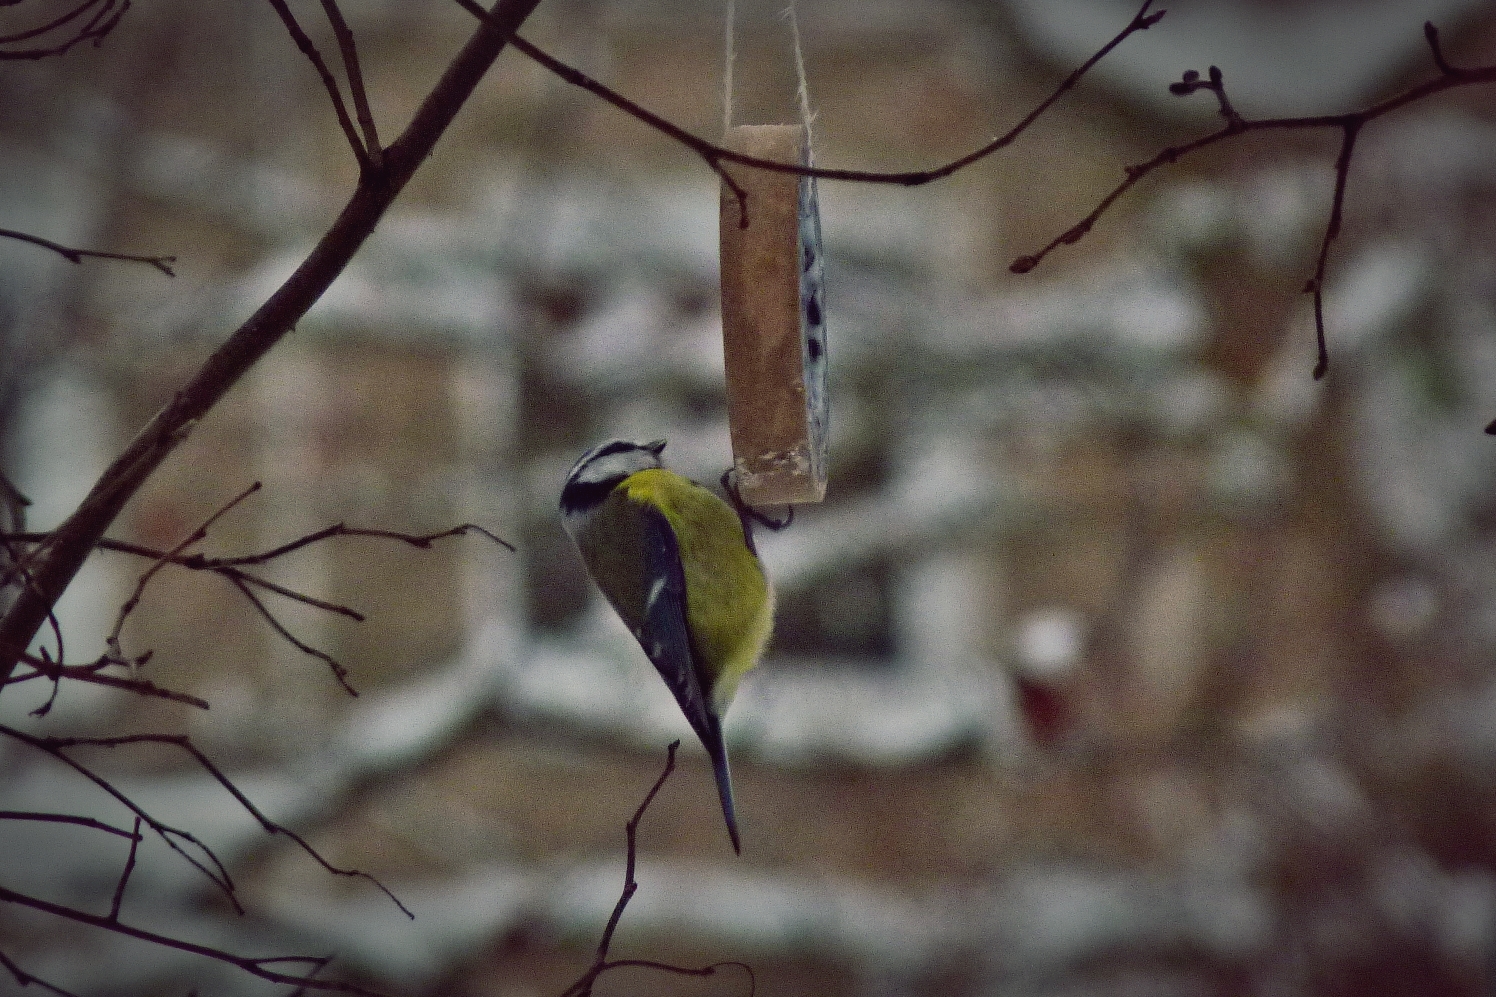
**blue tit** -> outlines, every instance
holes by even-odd
[[[743,675],[756,665],[773,629],[774,593],[751,544],[748,528],[734,509],[711,491],[664,468],[660,456],[667,443],[664,439],[644,444],[615,440],[591,448],[571,467],[559,500],[563,521],[594,580],[639,643],[668,686],[711,758],[727,828],[735,853],[741,851],[722,721]]]

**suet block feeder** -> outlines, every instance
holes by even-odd
[[[727,164],[725,168],[746,193],[746,210],[733,190],[723,183],[720,203],[721,287],[727,398],[737,487],[747,505],[782,505],[821,501],[826,493],[829,422],[826,335],[820,229],[815,178]],[[802,125],[745,125],[728,128],[723,142],[726,148],[759,158],[801,165],[809,164],[808,130]]]

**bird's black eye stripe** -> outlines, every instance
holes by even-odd
[[[595,461],[596,460],[614,454],[639,448],[638,444],[626,441],[619,440],[615,440],[605,446],[590,458]]]
[[[604,501],[608,496],[628,475],[620,474],[600,481],[571,481],[564,487],[560,497],[560,508],[564,514],[592,508]]]

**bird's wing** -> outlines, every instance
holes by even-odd
[[[740,854],[741,848],[727,758],[720,720],[708,707],[695,663],[686,617],[687,597],[685,578],[675,533],[662,513],[648,505],[642,518],[647,576],[654,579],[645,597],[643,619],[634,631],[642,647],[668,685],[711,758],[725,820],[734,851]]]
[[[647,506],[643,518],[646,573],[653,581],[645,597],[643,621],[636,634],[646,654],[664,679],[694,730],[705,740],[711,729],[708,707],[696,665],[687,622],[687,600],[686,583],[677,541],[673,530],[663,514]]]

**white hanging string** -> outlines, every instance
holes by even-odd
[[[735,49],[735,0],[726,0],[725,55],[723,113],[723,131],[725,135],[731,125],[733,114],[733,79],[736,54]]]
[[[807,79],[795,0],[791,1],[782,16],[788,20],[792,36],[797,85],[797,96],[801,117],[809,143],[812,123],[815,116],[811,110]],[[723,134],[731,127],[734,114],[734,74],[736,58],[735,37],[735,0],[726,0],[725,29],[725,54],[723,110]]]
[[[813,163],[813,154],[811,150],[811,128],[814,115],[811,110],[807,79],[804,62],[795,0],[791,0],[785,14],[789,22],[792,34],[797,82],[797,96],[800,108],[802,122],[806,131],[807,161]]]

